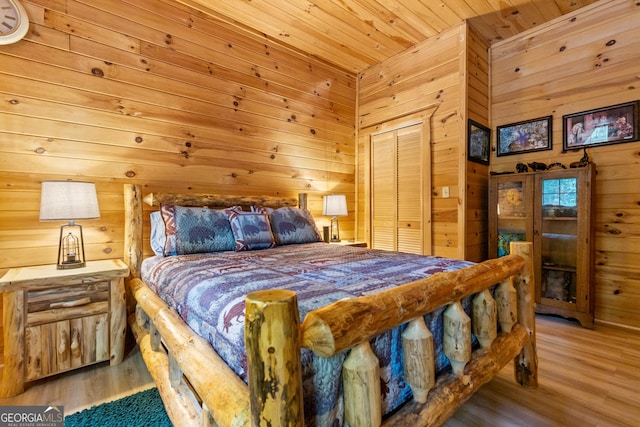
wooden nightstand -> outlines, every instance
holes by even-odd
[[[57,270],[55,265],[38,266],[10,269],[0,281],[0,291],[3,295],[4,366],[0,391],[0,398],[12,397],[23,392],[25,382],[34,380],[107,360],[113,365],[119,364],[124,359],[124,344],[126,329],[126,316],[124,278],[129,274],[129,268],[120,260],[89,261],[85,268]]]
[[[361,241],[346,240],[342,240],[338,242],[330,242],[330,244],[342,245],[347,246],[358,247],[362,247],[366,248],[368,243]]]

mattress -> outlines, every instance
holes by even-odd
[[[142,280],[173,308],[193,330],[208,341],[227,364],[246,382],[247,378],[246,353],[244,347],[244,312],[246,295],[253,291],[276,288],[296,291],[301,321],[308,312],[344,298],[358,297],[427,277],[438,272],[450,271],[472,265],[464,261],[316,242],[281,246],[263,250],[183,255],[167,257],[158,256],[145,259],[142,265]],[[343,424],[341,366],[349,350],[329,358],[322,358],[303,348],[302,356],[305,422],[309,426],[338,426]],[[411,390],[403,379],[401,336],[404,325],[375,338],[371,343],[373,351],[380,360],[381,388],[384,412],[389,413],[411,397]],[[434,337],[436,356],[436,372],[448,369],[449,363],[441,348],[443,307],[424,317]],[[470,302],[468,298],[462,303],[468,313]]]

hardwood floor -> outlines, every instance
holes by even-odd
[[[512,363],[504,368],[495,379],[480,389],[456,414],[445,426],[449,427],[520,426],[604,427],[640,425],[640,334],[597,325],[595,330],[584,329],[576,322],[538,314],[536,318],[537,351],[539,364],[539,388],[526,390],[515,383]]]
[[[156,386],[148,372],[137,347],[129,344],[124,361],[118,366],[110,367],[108,361],[26,384],[26,392],[14,397],[0,400],[0,406],[13,405],[63,405],[65,415],[80,411],[98,404],[118,399],[130,394]]]
[[[640,418],[640,334],[598,325],[595,330],[584,329],[576,322],[541,315],[537,317],[537,333],[539,368],[539,389],[523,389],[513,380],[513,366],[509,365],[491,382],[480,389],[447,423],[447,427],[545,426],[570,426],[590,427],[637,426]],[[128,353],[123,363],[117,367],[101,364],[30,384],[24,394],[8,399],[0,399],[0,405],[64,405],[66,414],[154,386],[138,351],[134,349]]]

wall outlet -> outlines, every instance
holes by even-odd
[[[449,186],[446,186],[442,187],[442,197],[445,198],[449,198],[450,196],[450,190]]]

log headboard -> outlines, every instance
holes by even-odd
[[[198,194],[151,193],[143,197],[143,201],[150,206],[159,206],[163,204],[170,204],[184,206],[204,206],[212,208],[223,208],[231,206],[263,206],[275,208],[284,207],[288,206],[293,207],[297,206],[307,208],[307,199],[305,193],[300,194],[298,199],[287,197],[263,196],[247,196],[225,195]]]
[[[296,207],[307,208],[307,193],[300,193],[297,198],[292,197],[262,196],[223,195],[207,194],[151,193],[142,197],[141,186],[132,184],[124,184],[125,223],[125,240],[124,255],[125,261],[130,268],[132,278],[139,278],[141,264],[143,256],[142,238],[143,222],[143,202],[150,206],[159,206],[163,204],[171,204],[185,206],[205,206],[211,208],[223,208],[231,206],[261,206],[274,208],[285,207]]]

